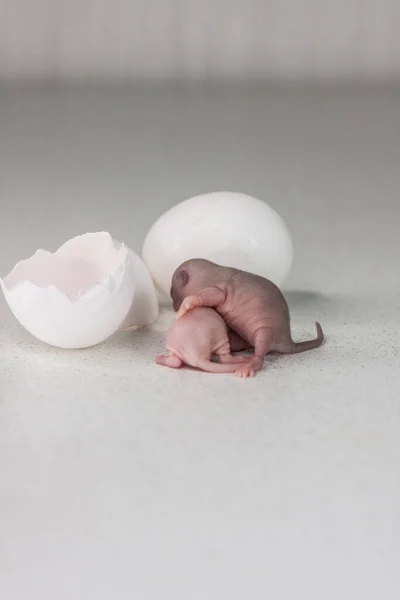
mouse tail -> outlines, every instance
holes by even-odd
[[[249,359],[245,356],[243,362],[221,363],[214,362],[204,358],[204,359],[199,360],[198,366],[201,370],[212,373],[233,373],[243,364],[247,363]]]
[[[285,354],[294,354],[314,349],[322,345],[324,341],[324,334],[321,326],[319,322],[315,322],[317,333],[317,337],[311,340],[304,341],[300,342],[294,342],[292,341],[284,351]]]

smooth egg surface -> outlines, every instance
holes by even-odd
[[[142,257],[158,289],[168,296],[173,272],[184,261],[193,258],[204,258],[225,266],[234,267],[266,277],[280,287],[289,274],[293,260],[293,245],[290,233],[284,221],[276,211],[265,202],[245,194],[232,192],[214,192],[196,196],[177,204],[160,216],[150,229],[145,239],[142,250]]]

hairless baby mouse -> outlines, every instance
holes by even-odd
[[[177,268],[172,277],[171,296],[178,320],[196,307],[205,306],[214,308],[221,316],[230,330],[231,351],[238,351],[253,347],[254,352],[251,358],[243,364],[237,366],[236,375],[243,377],[253,376],[262,366],[266,355],[270,352],[276,352],[284,354],[292,354],[316,348],[324,342],[324,335],[320,324],[316,322],[317,335],[315,339],[296,343],[292,341],[288,306],[281,291],[273,282],[260,276],[233,268],[225,267],[204,259],[191,259],[183,263]]]
[[[206,371],[214,373],[227,373],[234,372],[240,363],[244,364],[250,358],[242,356],[232,356],[229,341],[227,327],[220,315],[213,308],[199,307],[194,309],[172,324],[167,333],[166,346],[169,354],[157,356],[156,360],[158,364],[174,368],[178,368],[185,364]],[[213,356],[218,357],[219,363],[210,360]]]

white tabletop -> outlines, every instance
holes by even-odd
[[[35,340],[18,325],[1,297],[0,304],[0,587],[2,600],[189,600],[398,598],[400,593],[400,272],[400,88],[304,88],[228,89],[153,88],[130,90],[16,88],[0,91],[0,273],[3,277],[17,261],[41,247],[53,250],[79,232],[107,230],[139,252],[148,227],[166,209],[183,199],[202,192],[226,189],[248,193],[270,202],[286,220],[295,243],[295,263],[284,288],[292,311],[293,336],[298,340],[314,335],[314,319],[322,323],[328,340],[322,348],[302,355],[269,358],[263,371],[250,381],[186,370],[177,372],[156,365],[153,358],[160,351],[172,311],[164,305],[159,322],[148,330],[120,335],[93,349],[76,352],[54,350]]]

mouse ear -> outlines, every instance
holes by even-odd
[[[183,285],[185,285],[188,283],[188,279],[189,279],[188,273],[186,270],[182,269],[183,270],[180,270],[178,274],[178,278],[179,282]]]

